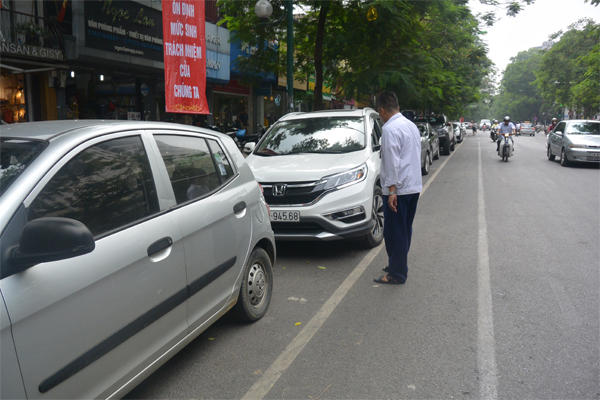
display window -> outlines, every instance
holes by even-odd
[[[16,74],[2,73],[0,80],[0,99],[2,120],[7,123],[25,122],[27,119],[26,113],[25,78],[23,74]]]
[[[222,132],[225,132],[232,127],[240,127],[248,124],[248,97],[249,96],[225,93],[219,93],[215,91],[213,94],[213,108],[212,112],[214,117],[214,124],[220,128]]]

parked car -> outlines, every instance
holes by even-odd
[[[529,122],[525,122],[521,124],[521,134],[532,136],[534,136],[536,132],[535,128],[533,124]]]
[[[452,124],[457,143],[461,143],[463,141],[465,133],[464,129],[461,124],[462,123],[457,122],[453,122],[450,124]]]
[[[231,308],[243,320],[256,321],[266,313],[271,298],[273,281],[272,267],[276,256],[274,237],[268,218],[268,209],[260,188],[243,157],[229,137],[216,132],[185,125],[152,122],[82,120],[26,123],[4,126],[0,134],[1,167],[0,172],[0,289],[2,368],[1,380],[2,398],[121,398]]]
[[[456,138],[453,129],[448,125],[450,122],[446,116],[442,114],[443,115],[434,115],[423,117],[417,118],[415,122],[428,122],[436,132],[438,134],[441,148],[443,148],[443,154],[448,155],[454,150],[456,142]]]
[[[416,117],[417,113],[413,110],[402,110],[401,113],[402,115],[411,121],[414,121]]]
[[[550,161],[554,161],[557,154],[560,156],[560,164],[563,166],[568,166],[573,163],[580,162],[591,162],[596,163],[600,162],[600,121],[596,120],[568,120],[559,122],[555,128],[548,134],[547,145],[547,156]]]
[[[439,142],[439,138],[436,132],[431,127],[429,123],[423,122],[417,122],[416,124],[421,134],[421,147],[422,175],[428,175],[429,171],[429,167],[432,163],[434,159],[439,159],[440,151]]]
[[[354,110],[334,110],[288,114],[280,119],[265,135],[246,159],[258,181],[264,188],[266,200],[270,207],[270,219],[277,240],[313,240],[324,241],[341,239],[362,238],[367,247],[374,247],[380,244],[383,238],[383,199],[380,180],[380,142],[382,131],[382,124],[378,114],[371,108]]]

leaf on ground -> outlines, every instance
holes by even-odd
[[[327,267],[319,266],[318,267],[318,268],[323,269],[325,270],[326,268]]]
[[[209,341],[213,341],[215,339],[213,338],[208,338]]]
[[[297,322],[296,324],[295,322],[295,326],[298,326],[302,324],[301,322]]]

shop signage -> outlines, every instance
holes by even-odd
[[[206,54],[206,61],[207,73],[206,77],[207,81],[212,82],[225,84],[229,82],[230,78],[230,56],[228,55],[212,51],[207,49]]]
[[[186,0],[182,1],[168,0],[162,0],[162,7],[164,50],[165,85],[166,112],[201,114],[209,114],[209,109],[206,97],[206,59],[205,36],[205,15],[204,0]]]
[[[249,88],[240,84],[237,80],[230,80],[228,84],[221,86],[216,86],[213,91],[218,92],[236,94],[245,95],[249,95]]]
[[[163,32],[161,12],[150,7],[146,7],[136,2],[129,1],[97,0],[89,0],[84,2],[85,32],[85,43],[86,47],[157,61],[163,61]]]
[[[323,100],[330,101],[332,100],[331,91],[332,91],[330,82],[324,81],[322,87],[322,96]],[[307,93],[310,94],[314,93],[315,83],[315,79],[314,75],[310,75],[308,79],[308,88]]]
[[[41,47],[23,44],[12,43],[8,42],[1,42],[1,49],[2,53],[6,53],[14,55],[35,57],[50,60],[63,60],[64,58],[63,54],[61,50],[52,49]]]
[[[231,72],[239,74],[240,72],[236,67],[236,60],[240,57],[249,57],[257,51],[257,47],[248,45],[248,43],[233,42],[230,43],[231,61]],[[263,82],[275,82],[277,79],[275,74],[268,74],[266,73],[262,75]],[[265,43],[267,44],[271,46],[271,44]]]
[[[207,22],[205,23],[206,37],[206,46],[207,50],[213,51],[218,53],[225,54],[229,55],[230,53],[229,36],[230,37],[228,29]]]

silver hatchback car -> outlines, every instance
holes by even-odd
[[[168,123],[84,120],[3,125],[1,129],[0,210],[0,235],[1,398],[120,398],[231,308],[244,320],[255,321],[265,314],[272,295],[272,266],[276,257],[274,235],[269,222],[269,211],[258,183],[232,140],[225,135],[193,127]]]

